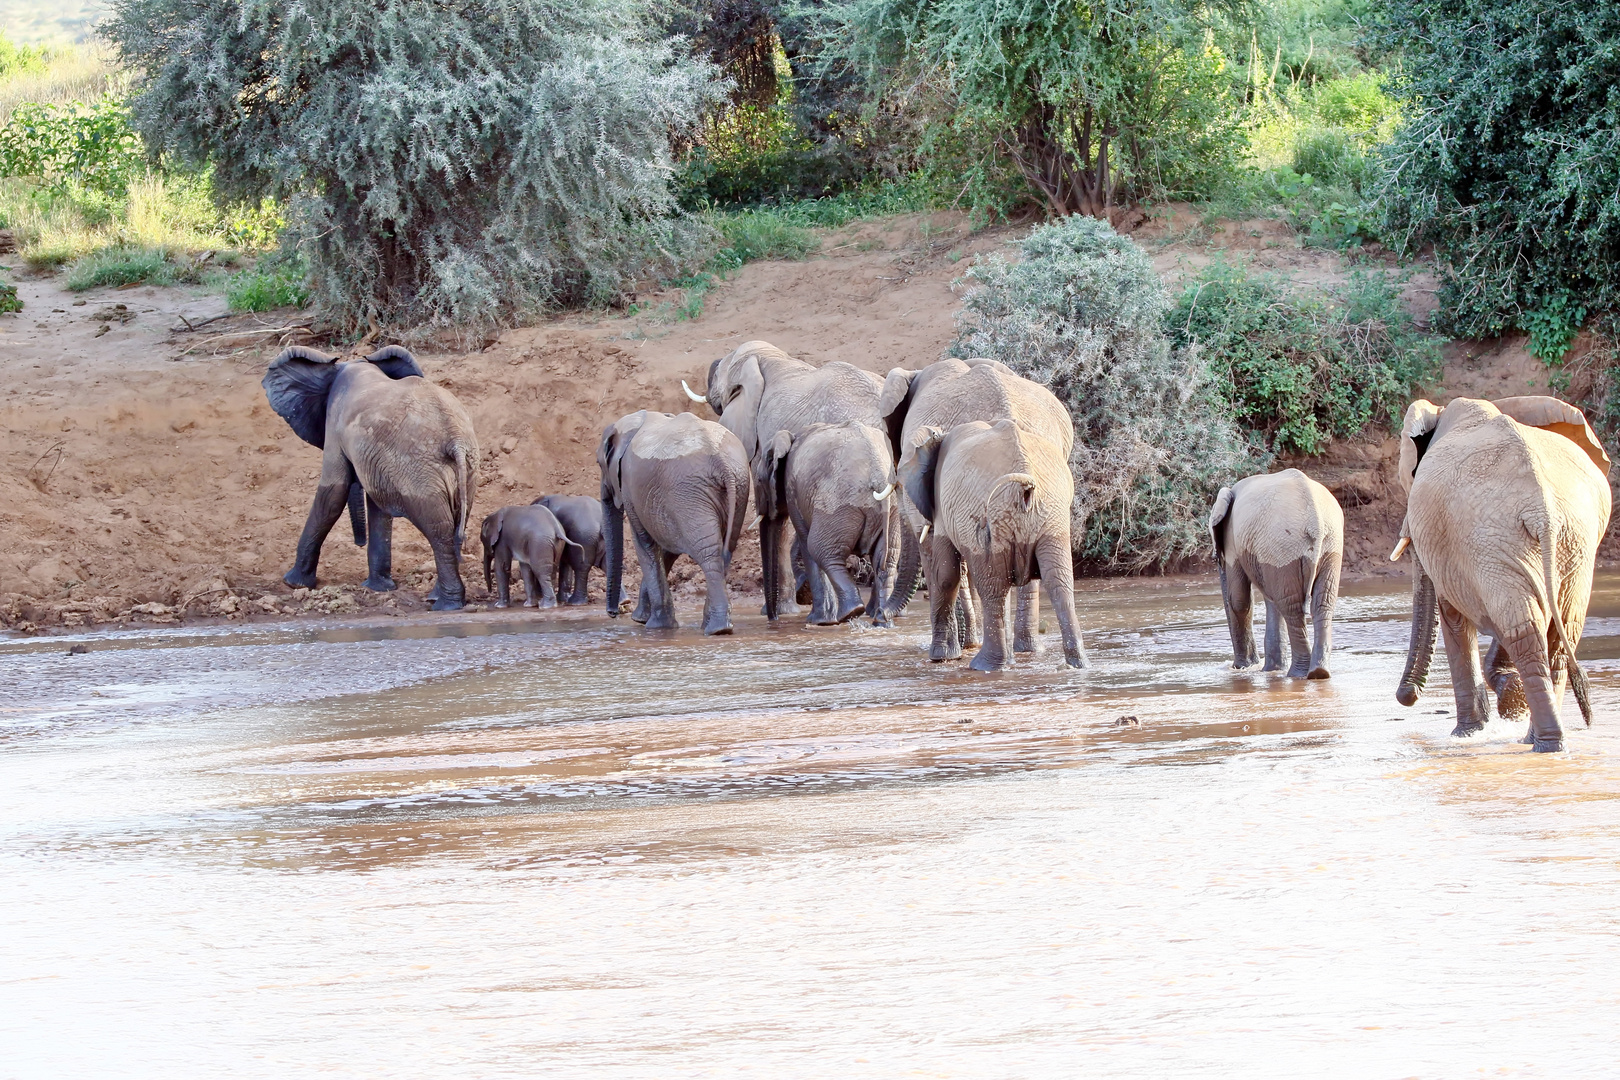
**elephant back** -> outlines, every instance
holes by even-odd
[[[911,434],[922,427],[935,427],[948,431],[961,424],[976,421],[991,423],[1005,418],[1059,446],[1066,459],[1074,447],[1074,425],[1066,408],[1045,386],[1018,375],[997,360],[944,360],[918,373],[908,401],[904,402],[905,415],[899,430],[902,447]]]

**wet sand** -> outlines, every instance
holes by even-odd
[[[1093,668],[1065,672],[1055,634],[1044,657],[997,676],[928,663],[921,605],[897,629],[772,627],[745,612],[732,639],[651,632],[586,611],[489,613],[367,621],[135,631],[1,642],[0,827],[0,1076],[1006,1076],[1575,1076],[1612,1069],[1620,972],[1620,575],[1601,575],[1581,652],[1594,686],[1595,728],[1566,701],[1567,754],[1529,754],[1520,724],[1493,723],[1482,738],[1455,742],[1443,662],[1417,708],[1394,703],[1410,604],[1401,586],[1355,588],[1342,600],[1331,682],[1234,671],[1213,585],[1088,582],[1079,606]]]

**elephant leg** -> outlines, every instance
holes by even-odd
[[[970,568],[970,579],[983,611],[982,645],[968,666],[977,671],[996,671],[1010,666],[1011,654],[1007,621],[1009,590],[1004,582],[985,586],[991,575],[983,569],[976,575]]]
[[[368,577],[364,584],[369,590],[383,592],[396,590],[397,586],[391,576],[391,549],[393,518],[387,514],[367,494],[366,505],[368,529],[367,545]]]
[[[1237,562],[1227,565],[1223,560],[1219,567],[1224,607],[1233,648],[1233,667],[1240,670],[1254,665],[1257,661],[1253,630],[1253,582],[1241,563]]]
[[[805,560],[805,583],[810,592],[811,608],[808,621],[811,625],[834,625],[832,591],[826,576],[819,564],[806,551]]]
[[[1282,669],[1281,617],[1276,604],[1267,596],[1263,595],[1266,615],[1265,645],[1265,660],[1262,671],[1274,671]]]
[[[327,535],[348,504],[349,488],[356,478],[347,460],[334,452],[328,452],[323,461],[320,482],[297,547],[294,566],[282,579],[288,586],[314,588],[317,584],[317,570],[321,547]]]
[[[1040,606],[1040,581],[1032,580],[1018,589],[1016,614],[1014,622],[1014,652],[1038,654],[1044,650],[1039,638]]]
[[[702,633],[706,635],[730,635],[735,631],[729,617],[729,599],[726,579],[727,563],[723,546],[719,546],[705,553],[699,561],[705,577],[707,589]]]
[[[587,589],[590,565],[584,549],[568,546],[561,569],[569,575],[571,585],[566,602],[570,605],[585,605],[588,601]],[[563,590],[559,587],[559,594]]]
[[[1457,722],[1452,733],[1453,737],[1469,737],[1481,731],[1489,717],[1489,699],[1480,664],[1477,626],[1459,611],[1441,599],[1439,608],[1442,636],[1452,680],[1457,714]]]
[[[1550,661],[1546,632],[1533,624],[1527,624],[1515,632],[1503,636],[1502,645],[1508,651],[1521,678],[1530,715],[1530,730],[1527,738],[1536,752],[1558,752],[1564,749],[1563,735],[1560,721],[1560,709],[1565,673],[1561,668],[1555,672]]]
[[[1305,616],[1303,596],[1286,598],[1278,602],[1280,616],[1287,633],[1290,650],[1290,663],[1287,675],[1292,678],[1304,678],[1309,671],[1311,654],[1305,628]]]
[[[942,537],[935,537],[930,541],[931,553],[927,570],[933,634],[930,650],[930,659],[936,662],[961,658],[963,649],[956,625],[956,608],[961,579],[961,558],[955,547]]]
[[[1487,682],[1496,695],[1498,715],[1504,719],[1523,719],[1529,716],[1529,708],[1522,680],[1510,657],[1498,638],[1493,636],[1484,663]],[[1534,742],[1533,734],[1527,736],[1526,742]]]
[[[782,565],[791,567],[793,574],[793,586],[792,595],[782,598],[779,612],[790,614],[799,614],[799,606],[813,603],[814,586],[812,582],[803,537],[795,527],[789,540],[787,528],[782,530],[786,559]]]
[[[666,553],[657,547],[638,522],[632,519],[631,524],[633,538],[642,575],[647,613],[645,624],[649,629],[672,629],[679,625],[674,617],[672,597],[668,579],[668,570],[671,560],[666,563]]]
[[[1313,627],[1313,645],[1308,679],[1325,679],[1331,677],[1328,665],[1332,649],[1333,616],[1336,605],[1342,557],[1339,553],[1328,553],[1317,568],[1311,596],[1311,612]]]
[[[503,609],[508,607],[510,602],[511,558],[509,552],[503,547],[498,547],[495,554],[496,607]]]
[[[823,595],[817,597],[816,611],[825,621],[814,620],[819,625],[840,624],[863,614],[867,610],[860,598],[860,590],[848,568],[848,556],[859,539],[858,530],[863,522],[857,518],[852,531],[847,522],[826,522],[820,518],[808,531],[805,550],[815,577],[825,577]]]
[[[435,540],[430,534],[430,544],[434,553],[437,576],[436,589],[437,595],[432,604],[432,610],[458,610],[465,606],[465,592],[459,569],[460,555],[454,537],[454,529],[450,528]]]
[[[971,568],[964,566],[963,572],[968,579],[966,588],[961,589],[959,594],[964,626],[962,630],[962,643],[964,649],[975,649],[981,647],[983,641],[982,626],[982,615],[976,602],[976,589]]]
[[[518,572],[524,586],[525,594],[524,607],[536,607],[540,606],[541,591],[537,574],[532,564],[524,559],[519,559],[518,564]]]

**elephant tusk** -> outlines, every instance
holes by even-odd
[[[707,403],[707,398],[692,391],[684,379],[681,382],[682,388],[691,401],[701,403]]]
[[[1411,543],[1410,537],[1401,537],[1390,556],[1390,562],[1398,561]]]
[[[926,523],[919,534],[918,543],[920,544],[926,541],[928,535],[931,529],[931,523]]]
[[[747,531],[752,531],[760,525],[762,521],[762,516],[756,516],[749,525]]]
[[[875,501],[882,502],[894,491],[895,484],[891,482],[882,491],[873,491],[873,497]]]

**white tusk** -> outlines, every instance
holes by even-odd
[[[1390,562],[1398,561],[1410,544],[1410,538],[1402,536],[1390,556]]]
[[[873,491],[873,497],[875,501],[882,502],[894,491],[895,484],[891,482],[882,491]]]
[[[762,521],[762,516],[756,516],[748,527],[748,531],[751,531],[759,526]]]
[[[918,541],[920,544],[926,541],[929,532],[931,528],[931,523],[925,523],[925,524],[920,533]]]
[[[699,395],[692,391],[684,379],[681,382],[682,387],[689,399],[695,402],[706,403],[707,401],[706,397]]]

